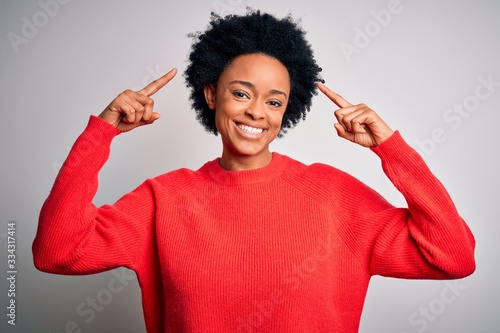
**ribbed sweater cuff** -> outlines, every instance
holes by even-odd
[[[98,130],[105,136],[102,138],[106,138],[110,140],[121,133],[117,128],[100,118],[94,115],[91,115],[90,117],[85,131],[90,130]]]
[[[374,152],[380,157],[382,161],[401,161],[410,159],[414,161],[416,156],[421,159],[420,155],[410,146],[406,142],[401,135],[399,131],[395,131],[392,136],[388,138],[384,143],[370,149]]]
[[[99,171],[109,156],[111,142],[115,136],[121,133],[118,129],[100,118],[92,115],[89,120],[85,129],[76,140],[69,154],[58,175],[58,182],[65,182],[74,183],[73,179],[77,173],[79,179],[90,177]],[[71,175],[70,178],[64,177],[64,175]]]

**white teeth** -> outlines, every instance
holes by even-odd
[[[261,134],[264,130],[265,129],[251,127],[246,125],[240,124],[237,125],[237,126],[244,131],[253,134]]]

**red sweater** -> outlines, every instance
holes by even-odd
[[[419,155],[405,143],[398,132],[385,142],[372,150],[381,158],[384,171],[406,198],[409,208],[395,208],[369,187],[340,170],[324,164],[305,165],[288,157],[275,153],[270,164],[262,169],[232,172],[221,169],[217,159],[207,163],[197,171],[179,169],[148,180],[113,204],[98,208],[91,203],[98,187],[98,173],[108,158],[110,143],[119,131],[93,115],[86,129],[77,140],[56,179],[54,186],[41,211],[37,235],[33,245],[34,261],[37,269],[58,274],[90,274],[123,266],[136,271],[142,292],[143,311],[148,332],[357,332],[367,289],[371,275],[424,279],[445,279],[465,277],[475,271],[474,239],[443,186],[431,173]]]

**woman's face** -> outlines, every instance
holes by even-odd
[[[223,160],[229,158],[243,159],[256,163],[255,167],[265,166],[270,160],[269,144],[275,139],[280,130],[283,116],[287,107],[290,91],[290,81],[288,72],[285,66],[276,59],[262,54],[249,54],[236,57],[220,76],[216,87],[210,86],[205,88],[205,93],[208,105],[211,109],[215,109],[216,126],[221,136],[223,144]]]

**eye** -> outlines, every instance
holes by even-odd
[[[235,97],[242,98],[249,98],[248,94],[244,93],[246,92],[240,91],[233,91],[232,93]]]
[[[274,107],[281,107],[282,105],[282,103],[278,101],[272,100],[273,101],[269,101],[268,104]]]

